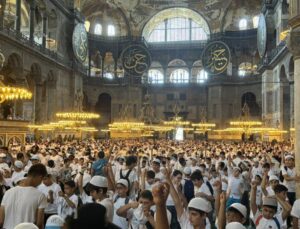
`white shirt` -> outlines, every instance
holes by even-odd
[[[295,201],[292,208],[291,212],[291,216],[292,216],[298,219],[298,228],[300,229],[300,199],[299,199]]]
[[[100,204],[106,208],[106,216],[108,221],[111,222],[113,221],[114,209],[113,201],[111,199],[107,198],[103,199],[102,201],[98,202]]]
[[[197,189],[195,186],[195,197],[197,193],[201,192],[209,196],[212,196],[212,193],[211,193],[209,188],[208,187],[205,183],[202,183],[201,187]],[[209,200],[205,199],[209,204],[212,210],[211,202]]]
[[[296,185],[295,181],[286,181],[284,178],[283,184],[288,188],[288,192],[295,192],[296,190]],[[293,169],[287,168],[287,171],[284,167],[280,170],[282,171],[282,175],[288,175],[290,177],[295,177],[296,175],[296,171],[294,167]]]
[[[140,204],[138,208],[134,209],[130,209],[128,212],[128,219],[130,219],[130,227],[128,228],[135,229],[146,229],[146,227],[145,225],[147,221],[147,219],[144,215],[142,204]],[[169,226],[171,222],[171,214],[168,209],[167,211],[167,215]],[[156,219],[156,208],[157,207],[153,206],[150,208],[153,213],[154,211],[154,219]]]
[[[114,203],[114,209],[113,220],[112,222],[118,226],[123,229],[128,229],[128,220],[126,218],[118,216],[116,212],[119,208],[125,205],[126,198],[122,198],[120,197],[118,198],[115,195],[114,200],[117,198],[117,200]],[[129,198],[128,204],[129,203],[132,202]]]
[[[256,229],[278,229],[278,227],[274,219],[267,219],[263,217],[258,221],[258,226],[257,224]],[[273,217],[276,217],[278,221],[280,229],[282,228],[283,222],[281,215],[276,215]],[[253,219],[254,224],[256,224],[258,219],[262,213],[258,211],[257,211]]]
[[[39,187],[38,185],[38,190],[42,192],[46,197],[49,197],[49,191],[52,190],[53,192],[53,203],[48,203],[48,205],[45,209],[45,213],[48,214],[57,214],[58,206],[59,195],[57,194],[61,191],[61,187],[56,183],[51,184],[53,185],[47,186],[42,183]]]
[[[190,222],[189,219],[188,212],[186,211],[185,210],[181,216],[178,221],[181,227],[181,229],[194,229],[194,228]],[[211,227],[210,223],[207,217],[206,219],[206,224],[205,229],[210,229]]]
[[[74,218],[77,218],[77,212],[78,200],[78,196],[74,194],[70,197],[69,196],[70,201],[72,201],[75,205],[76,207],[74,208],[70,207],[66,201],[63,197],[59,197],[58,202],[58,215],[64,219],[66,219],[67,216],[71,216],[74,215]]]
[[[4,221],[3,228],[9,229],[13,229],[17,225],[21,223],[26,222],[36,223],[36,214],[38,209],[44,209],[47,205],[47,201],[45,195],[37,189],[33,187],[23,187],[17,186],[5,192],[1,205],[4,209],[5,213],[5,217]]]
[[[230,191],[230,193],[229,194],[231,198],[239,199],[241,198],[241,194],[240,190],[243,186],[243,182],[242,178],[230,177],[228,183],[228,191]]]

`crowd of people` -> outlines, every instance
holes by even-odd
[[[300,181],[300,174],[296,174],[293,144],[289,142],[280,143],[232,142],[175,141],[165,140],[88,140],[60,143],[48,141],[0,148],[0,227],[6,229],[92,229],[101,228],[142,229],[207,229],[212,228],[225,229],[242,229],[246,228],[275,229],[300,228],[300,199],[296,200],[296,186]]]

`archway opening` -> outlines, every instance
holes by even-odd
[[[251,92],[247,92],[242,95],[241,102],[241,111],[246,103],[249,108],[249,112],[252,117],[256,117],[260,116],[260,109],[258,103],[257,103],[255,94]],[[242,110],[242,115],[244,115],[244,113]]]
[[[99,95],[98,100],[96,104],[95,111],[101,115],[100,121],[100,125],[103,126],[107,126],[110,122],[111,124],[111,103],[112,99],[110,95],[107,93],[103,93]]]

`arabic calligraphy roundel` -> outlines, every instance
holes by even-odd
[[[217,75],[222,73],[226,70],[230,60],[230,50],[228,46],[223,42],[219,41],[215,41],[208,44],[204,50],[202,56],[202,64],[206,72],[211,75]]]
[[[73,48],[74,54],[78,61],[82,63],[85,62],[86,59],[88,54],[88,37],[84,24],[80,23],[76,25],[73,32],[72,41]]]
[[[124,69],[128,74],[136,76],[141,76],[146,72],[147,72],[151,64],[151,58],[150,54],[146,48],[144,46],[140,45],[131,45],[127,47],[126,47],[122,53],[122,64]]]

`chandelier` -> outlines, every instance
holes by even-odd
[[[59,118],[65,119],[78,120],[96,119],[100,118],[100,115],[95,113],[81,112],[63,112],[61,113],[56,113],[56,117]]]
[[[16,100],[21,99],[19,100],[31,99],[32,97],[32,93],[26,89],[22,88],[9,86],[5,86],[3,82],[3,76],[1,77],[0,75],[0,104],[6,101],[11,100]]]

